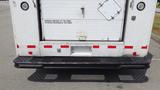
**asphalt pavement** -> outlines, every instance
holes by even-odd
[[[80,72],[91,72],[94,74],[99,74],[97,75],[72,75],[71,78],[74,79],[81,79],[79,80],[69,80],[64,77],[68,75],[66,72],[68,71],[64,71],[58,72],[62,75],[60,81],[49,80],[52,79],[57,78],[57,73],[53,70],[46,71],[42,70],[26,69],[18,69],[14,67],[13,60],[16,56],[15,54],[13,34],[11,21],[11,17],[8,2],[0,2],[0,90],[160,90],[160,70],[159,72],[160,66],[160,43],[154,40],[151,40],[150,47],[150,52],[153,56],[153,62],[152,60],[151,68],[147,71],[146,75],[148,78],[148,80],[142,83],[135,83],[115,82],[106,82],[102,80],[106,78],[113,78],[109,77],[105,77],[104,75],[105,71],[94,71],[84,70],[78,71],[76,70],[70,71],[75,73]],[[54,72],[52,73],[47,74],[47,77],[43,77],[43,75],[49,72]],[[45,81],[41,80],[38,79],[41,78],[45,78]],[[93,79],[93,81],[88,81],[85,79]],[[127,76],[128,78],[132,79],[131,77]],[[119,76],[122,78],[125,76]]]

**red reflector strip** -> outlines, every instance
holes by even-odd
[[[69,45],[61,45],[61,48],[69,48]]]
[[[149,47],[147,46],[142,46],[141,49],[147,49]]]
[[[52,45],[44,45],[44,48],[52,48]]]
[[[137,52],[133,52],[133,56],[137,56]]]
[[[30,51],[30,52],[27,53],[30,55],[32,55],[34,53]]]
[[[98,45],[93,45],[93,48],[100,48],[100,46]]]
[[[27,48],[36,48],[36,46],[34,45],[27,45]]]
[[[126,49],[133,49],[133,46],[127,46],[123,47]]]
[[[17,48],[19,48],[19,45],[17,45]]]
[[[112,49],[117,47],[115,46],[110,45],[109,47],[108,45],[108,48],[112,48]]]

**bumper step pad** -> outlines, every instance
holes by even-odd
[[[142,57],[31,57],[21,56],[17,57],[14,61],[16,67],[19,68],[60,68],[58,69],[66,68],[70,69],[71,68],[75,69],[78,68],[86,68],[103,69],[112,69],[129,68],[148,68],[150,63],[151,63],[152,55],[150,54],[146,55],[148,56]]]

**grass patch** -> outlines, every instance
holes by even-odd
[[[160,13],[156,13],[154,20],[153,29],[153,33],[154,33],[160,36]]]
[[[157,3],[157,8],[160,8],[160,3]]]

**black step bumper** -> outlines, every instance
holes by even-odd
[[[37,68],[54,69],[81,69],[85,68],[92,69],[121,69],[125,68],[130,69],[142,69],[149,68],[150,62],[151,64],[152,55],[150,54],[146,55],[148,56],[142,57],[29,57],[21,56],[17,57],[14,61],[15,67],[20,68]]]

